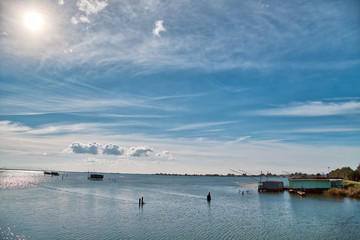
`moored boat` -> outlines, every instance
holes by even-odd
[[[59,176],[59,172],[53,171],[44,171],[44,174],[47,175],[52,175]]]
[[[88,177],[89,180],[103,180],[104,175],[98,174],[90,174]]]

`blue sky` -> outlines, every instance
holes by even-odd
[[[227,173],[232,169],[240,169],[255,173],[266,170],[275,173],[300,171],[314,173],[345,166],[356,167],[360,160],[360,1],[176,1],[142,0],[133,1],[85,0],[0,1],[0,132],[0,167],[14,167],[79,171],[96,171],[142,173]],[[40,21],[28,22],[30,12]]]

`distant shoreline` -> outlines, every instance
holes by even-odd
[[[111,172],[101,172],[95,171],[95,172],[99,173],[108,174],[126,174],[147,175],[168,176],[188,176],[209,177],[259,177],[257,178],[264,177],[289,177],[289,175],[270,175],[268,176],[264,174],[260,175],[248,175],[238,174],[240,175],[234,174],[202,174],[172,173],[131,173]],[[29,171],[37,171],[39,172],[48,171],[48,169],[33,169],[13,168],[0,168],[0,171],[4,170],[8,170]],[[59,172],[88,173],[88,171],[76,172],[78,171],[73,171],[53,170]],[[92,172],[94,172],[93,171],[89,171]]]

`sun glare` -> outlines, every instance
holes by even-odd
[[[30,30],[34,31],[39,30],[42,28],[43,24],[43,20],[42,16],[38,13],[34,12],[30,12],[25,15],[25,21],[26,27]]]

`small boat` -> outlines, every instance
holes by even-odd
[[[297,192],[293,189],[289,189],[289,193],[295,193]]]
[[[103,180],[104,175],[98,174],[90,174],[88,177],[89,180]]]
[[[59,172],[51,171],[44,171],[45,176],[46,175],[50,175],[59,176]]]
[[[301,196],[306,196],[306,193],[303,191],[297,191],[297,194]]]
[[[304,191],[297,190],[291,189],[289,189],[289,193],[296,194],[297,194],[301,196],[306,196],[306,192]]]

